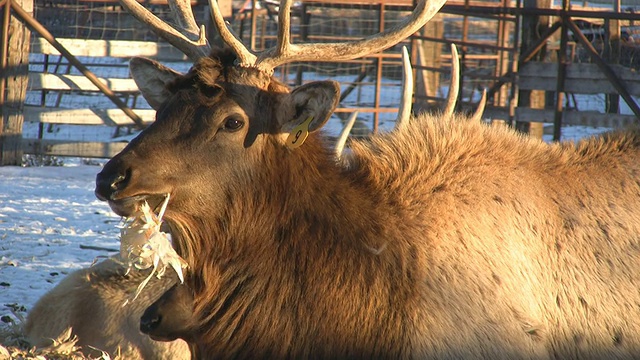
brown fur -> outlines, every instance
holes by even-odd
[[[347,164],[338,163],[322,135],[313,132],[302,147],[292,150],[283,145],[284,124],[306,108],[289,107],[287,94],[264,91],[264,75],[248,69],[224,69],[228,77],[212,80],[225,94],[202,102],[202,86],[183,87],[159,110],[157,122],[107,165],[98,178],[96,193],[122,212],[141,194],[173,194],[165,218],[170,222],[176,244],[190,264],[187,283],[194,293],[194,315],[200,325],[192,340],[202,357],[337,358],[531,358],[640,358],[640,161],[638,132],[617,133],[577,144],[546,144],[503,129],[491,128],[465,119],[419,116],[401,131],[354,143]],[[240,116],[248,125],[234,133],[218,129],[229,116]],[[127,174],[126,181],[115,180],[118,174]]]
[[[194,300],[193,293],[190,288],[182,284],[177,284],[168,290],[155,302],[146,309],[140,320],[140,325],[141,331],[148,334],[155,340],[170,341],[181,338],[189,342],[193,342],[197,340],[199,331],[198,328],[198,321],[194,315]]]
[[[133,271],[125,277],[125,268],[112,258],[103,261],[89,268],[76,271],[68,275],[55,287],[39,299],[29,313],[25,326],[25,332],[32,346],[43,347],[51,345],[51,340],[59,337],[70,326],[85,354],[93,353],[91,347],[107,352],[112,358],[129,359],[190,359],[190,352],[186,343],[181,340],[170,342],[157,342],[138,332],[139,320],[145,309],[177,281],[169,276],[158,279],[154,278],[150,281],[137,299],[124,306],[124,302],[131,297],[140,282],[147,276],[148,272]]]

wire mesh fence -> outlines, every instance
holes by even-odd
[[[55,37],[82,39],[127,40],[158,41],[158,37],[146,26],[142,24],[135,19],[115,1],[75,0],[35,0],[34,15]],[[157,17],[172,24],[171,13],[166,1],[145,1],[143,2]],[[193,7],[195,19],[200,23],[206,23],[208,16],[207,2],[194,2]]]
[[[472,7],[477,6],[492,10],[486,13],[466,12],[454,6],[441,12],[415,36],[381,53],[346,62],[330,62],[331,59],[285,65],[276,69],[276,76],[289,85],[296,85],[320,79],[332,79],[340,81],[343,97],[329,130],[337,133],[343,120],[355,109],[360,110],[359,121],[354,134],[366,134],[380,127],[383,131],[393,126],[400,95],[401,64],[399,51],[403,45],[411,45],[416,80],[415,107],[418,111],[439,109],[449,87],[451,63],[450,44],[456,43],[461,54],[462,76],[461,110],[469,110],[473,102],[478,100],[482,89],[494,90],[490,103],[493,107],[507,109],[517,99],[510,87],[515,79],[510,73],[519,55],[519,38],[518,18],[512,11],[514,4],[508,0],[467,1],[462,5]],[[291,34],[294,42],[329,42],[359,39],[393,26],[404,19],[413,8],[414,0],[307,0],[293,2]],[[69,0],[55,1],[35,0],[35,16],[54,36],[66,38],[162,42],[149,28],[132,17],[114,0]],[[278,1],[229,0],[231,9],[229,23],[247,46],[256,51],[273,46],[277,38]],[[623,23],[620,64],[638,70],[640,31],[637,22],[632,19]],[[82,58],[100,77],[128,77],[126,58]],[[566,94],[564,108],[568,110],[586,110],[605,111],[608,101],[605,95]],[[45,106],[66,106],[77,100],[86,101],[86,107],[102,107],[105,101],[91,98],[91,93],[73,99],[56,93],[54,97],[31,93],[28,101]],[[63,58],[52,56],[46,58],[41,56],[32,60],[33,71],[76,73]],[[591,23],[585,22],[582,28],[599,54],[604,55],[609,43],[604,40],[604,20]],[[146,0],[141,3],[167,23],[172,23],[169,6],[163,0]],[[205,0],[192,1],[194,15],[198,23],[206,25],[211,33],[209,7]],[[571,39],[568,56],[575,63],[592,61],[583,46]],[[547,62],[556,62],[558,39],[548,41]],[[168,65],[185,72],[191,64],[186,61]],[[146,108],[144,100],[138,99],[135,106]],[[137,49],[132,44],[131,55],[137,55]],[[630,113],[623,103],[620,112]]]

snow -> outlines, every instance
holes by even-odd
[[[93,193],[95,176],[100,170],[99,166],[82,164],[78,161],[70,160],[70,165],[54,167],[0,167],[0,315],[15,318],[11,310],[21,306],[29,310],[41,295],[53,287],[65,275],[74,270],[90,266],[95,259],[111,255],[109,251],[82,249],[80,245],[114,249],[120,248],[118,239],[120,218],[111,211],[106,203],[98,201]]]

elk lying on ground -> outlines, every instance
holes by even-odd
[[[193,294],[188,287],[176,284],[147,309],[140,320],[140,328],[142,332],[150,335],[154,340],[165,341],[170,341],[180,338],[190,341],[196,338],[197,330],[197,322],[193,315]],[[403,127],[410,122],[410,109],[407,109],[411,102],[405,100],[413,98],[413,87],[410,75],[412,70],[407,51],[403,47],[402,60],[403,58],[402,105],[396,120],[396,130]],[[341,159],[348,134],[358,113],[356,110],[350,117],[337,140],[335,151],[336,155]],[[458,97],[459,86],[451,86],[449,92],[443,117],[450,117],[454,115],[455,102]],[[452,69],[451,84],[457,84],[459,80],[459,59],[456,47],[452,44]],[[486,93],[483,93],[476,110],[468,121],[479,122],[486,102]]]
[[[148,273],[139,271],[132,271],[125,277],[126,268],[114,258],[109,258],[89,268],[76,271],[68,275],[55,287],[39,299],[28,315],[25,327],[25,333],[31,345],[38,347],[48,346],[71,326],[73,335],[79,339],[76,345],[81,346],[84,353],[89,354],[93,352],[92,348],[107,352],[112,358],[153,360],[160,359],[190,359],[191,355],[187,344],[181,340],[169,342],[158,342],[139,332],[139,320],[145,309],[155,301],[177,281],[174,277],[166,276],[161,279],[153,278],[139,297],[123,306],[126,300],[132,297],[133,292]]]
[[[131,70],[148,101],[158,108],[157,120],[105,166],[96,179],[96,195],[123,216],[132,213],[143,200],[158,202],[169,192],[172,198],[164,215],[180,253],[190,263],[182,298],[174,299],[175,290],[167,295],[166,302],[193,309],[193,325],[176,327],[177,332],[161,338],[184,337],[195,347],[197,357],[206,358],[507,358],[638,358],[640,349],[640,131],[616,132],[576,143],[546,144],[503,128],[492,128],[459,116],[418,116],[396,131],[352,143],[349,161],[339,162],[320,130],[340,98],[337,84],[329,81],[309,83],[290,91],[271,76],[272,68],[287,61],[307,60],[312,48],[288,44],[288,2],[280,6],[279,45],[257,56],[242,47],[227,31],[216,10],[213,15],[220,31],[233,50],[218,50],[199,60],[187,75],[180,75],[150,60],[134,59]],[[370,38],[354,45],[317,45],[333,59],[331,49],[355,56],[381,50],[379,40]],[[162,318],[141,323],[150,332],[162,325]],[[417,13],[443,5],[420,3]],[[384,36],[385,47],[394,41]]]

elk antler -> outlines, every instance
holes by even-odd
[[[438,12],[447,0],[421,0],[410,16],[400,23],[382,32],[357,41],[336,43],[292,44],[290,40],[290,14],[292,0],[282,0],[279,8],[278,25],[278,38],[276,46],[263,51],[256,55],[246,47],[242,43],[227,27],[216,0],[209,0],[212,20],[221,38],[237,54],[239,66],[254,67],[271,74],[276,66],[297,61],[318,61],[326,60],[337,61],[350,60],[369,54],[380,52],[394,45],[417,31]],[[178,29],[165,23],[146,9],[135,0],[120,0],[121,5],[140,21],[150,26],[155,33],[183,52],[194,61],[209,54],[210,48],[202,26],[199,30],[190,7],[190,0],[168,0]]]
[[[478,103],[477,105],[477,109],[476,110],[471,117],[471,121],[475,121],[478,122],[482,120],[482,116],[484,112],[484,110],[486,106],[487,97],[487,93],[486,89],[483,89],[481,96],[481,98]]]
[[[412,69],[406,47],[403,47],[402,57],[403,61],[402,94],[395,127],[396,130],[404,128],[408,122],[410,117],[413,92],[413,86]],[[452,59],[451,80],[445,108],[443,112],[444,116],[449,117],[453,115],[456,105],[459,92],[460,63],[459,56],[456,45],[452,43],[451,46]],[[479,115],[475,114],[475,116],[481,117],[484,107],[483,98],[479,104],[482,108]]]
[[[407,48],[403,45],[402,52],[402,89],[401,100],[398,111],[395,127],[395,129],[402,129],[409,121],[411,116],[412,106],[412,101],[414,90],[412,67],[411,65]]]
[[[163,38],[181,51],[192,60],[195,61],[202,57],[207,56],[211,50],[205,36],[204,26],[198,27],[194,18],[191,8],[190,0],[168,0],[168,2],[178,29],[171,26],[156,16],[140,4],[135,0],[119,0],[122,6],[137,19],[141,22],[149,26],[159,37]]]
[[[359,113],[356,109],[347,120],[338,138],[334,147],[335,153],[338,158],[342,156],[349,134],[353,127],[356,121],[356,120]]]
[[[231,31],[228,27],[221,13],[217,0],[209,0],[211,12],[211,17],[216,28],[223,42],[233,49],[237,56],[240,64],[246,65],[255,64],[257,57],[247,48],[242,43]],[[279,11],[282,12],[283,5]]]
[[[452,68],[451,73],[451,78],[450,85],[447,98],[447,102],[443,113],[447,118],[453,115],[456,105],[458,97],[459,92],[459,88],[460,64],[459,56],[456,45],[452,43],[451,48],[452,57],[451,64]]]
[[[265,50],[256,55],[244,46],[229,30],[225,24],[219,8],[215,0],[210,0],[212,14],[212,18],[222,38],[237,54],[240,66],[253,66],[268,73],[272,73],[274,68],[282,64],[300,61],[315,61],[322,60],[341,61],[354,59],[366,55],[382,51],[394,45],[417,31],[437,13],[447,0],[421,0],[410,16],[399,24],[378,34],[372,35],[358,41],[335,43],[292,44],[290,40],[290,12],[292,0],[282,0],[279,8],[278,25],[278,38],[276,46]]]
[[[443,112],[444,116],[449,117],[453,115],[455,109],[460,88],[460,60],[456,45],[452,43],[451,45],[452,59],[452,66],[451,81],[447,98],[447,103]],[[481,97],[477,105],[477,109],[470,118],[473,121],[480,121],[482,117],[486,104],[486,90],[483,90]]]

